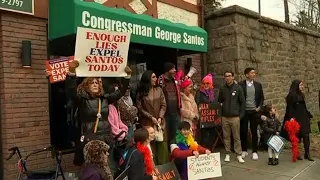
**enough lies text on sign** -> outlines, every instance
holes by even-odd
[[[34,15],[34,0],[0,0],[0,9],[3,10],[9,11],[16,12],[24,14]]]

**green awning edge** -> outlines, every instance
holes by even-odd
[[[111,8],[95,2],[85,2],[81,0],[67,0],[69,1],[61,0],[49,0],[49,20],[48,18],[49,26],[49,41],[62,38],[67,36],[76,34],[77,29],[78,25],[79,16],[77,13],[77,8],[81,6],[81,9],[95,10],[98,12],[106,12],[106,14],[118,14],[123,17],[137,21],[140,21],[144,23],[157,24],[161,26],[169,28],[176,29],[181,32],[185,31],[204,38],[204,46],[196,45],[187,45],[167,43],[165,41],[152,43],[149,40],[145,41],[147,38],[142,37],[142,38],[133,37],[132,42],[153,45],[192,51],[199,52],[207,52],[207,32],[203,29],[197,26],[190,26],[180,23],[174,23],[168,20],[164,19],[156,19],[148,15],[142,14],[135,14],[121,8]]]
[[[205,30],[197,26],[188,26],[184,24],[180,23],[174,23],[168,20],[164,19],[156,19],[148,15],[144,14],[135,14],[128,11],[124,9],[120,8],[113,8],[107,7],[99,3],[93,2],[85,2],[77,0],[74,0],[76,4],[84,6],[86,6],[103,11],[110,11],[112,8],[112,11],[117,11],[118,13],[128,17],[133,17],[137,19],[142,19],[150,22],[154,22],[157,21],[157,23],[165,25],[172,26],[183,29],[191,30],[196,31],[202,33],[207,33]]]

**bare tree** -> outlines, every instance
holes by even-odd
[[[320,6],[320,0],[301,0],[299,5],[297,8],[297,13],[295,14],[296,20],[292,22],[297,26],[311,30],[315,31],[320,32],[320,10],[319,12]]]

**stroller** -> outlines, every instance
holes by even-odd
[[[57,180],[59,176],[63,177],[60,179],[65,180],[65,178],[61,165],[62,157],[62,153],[63,152],[55,150],[52,146],[49,147],[37,150],[34,151],[29,154],[27,154],[25,158],[23,158],[18,147],[15,146],[7,150],[11,152],[7,159],[5,160],[10,160],[16,154],[19,160],[18,163],[19,176],[18,174],[18,180]],[[56,169],[51,171],[31,171],[27,169],[27,161],[29,157],[36,154],[42,153],[45,152],[51,152],[52,158],[55,158],[56,162]]]

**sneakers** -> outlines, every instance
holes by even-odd
[[[252,159],[254,160],[258,160],[258,158],[259,158],[257,153],[255,151],[252,155]]]
[[[243,160],[247,155],[248,157],[248,153],[249,152],[243,151],[241,157],[242,155]]]
[[[230,155],[227,154],[224,160],[226,162],[230,162]]]
[[[241,163],[245,163],[245,162],[240,154],[238,157],[237,155],[238,162]]]

